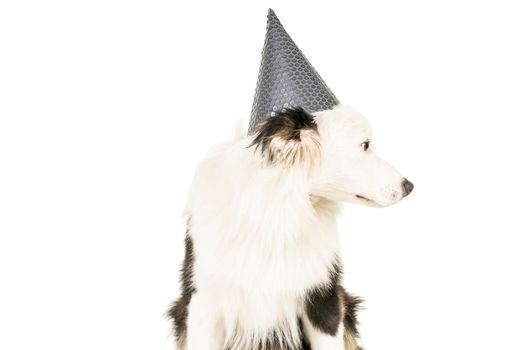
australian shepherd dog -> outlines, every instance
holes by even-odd
[[[371,129],[366,119],[351,107],[338,106],[333,109],[310,114],[302,108],[290,108],[263,120],[251,134],[213,148],[197,168],[185,210],[186,223],[185,256],[181,273],[181,295],[167,313],[173,322],[176,348],[182,350],[359,350],[356,313],[360,300],[346,292],[341,282],[342,266],[336,220],[343,201],[378,207],[385,207],[396,203],[412,191],[413,184],[376,154],[371,139]]]

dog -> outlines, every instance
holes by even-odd
[[[360,113],[348,106],[337,106],[332,109],[310,114],[302,108],[288,108],[263,120],[252,134],[220,145],[212,149],[197,168],[184,214],[187,220],[184,261],[181,273],[181,296],[166,313],[173,323],[176,349],[184,350],[359,350],[356,312],[361,300],[347,293],[341,284],[342,263],[339,252],[339,242],[336,220],[344,201],[376,207],[385,207],[395,204],[412,191],[414,185],[375,153],[370,125]]]

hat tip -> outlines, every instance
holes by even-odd
[[[279,19],[278,18],[273,10],[274,9],[269,8],[267,18],[267,24],[270,25],[275,25],[282,26]]]

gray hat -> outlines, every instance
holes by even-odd
[[[301,107],[310,112],[315,112],[330,109],[339,104],[338,100],[287,33],[272,9],[269,8],[266,32],[255,95],[249,125],[249,133],[253,132],[257,124],[266,117],[271,116],[285,108],[294,107]]]

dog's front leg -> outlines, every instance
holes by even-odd
[[[192,298],[188,308],[187,339],[187,349],[183,350],[220,350],[223,344],[224,338],[224,334],[223,329],[216,311],[215,305],[212,301],[211,297],[198,291]]]

